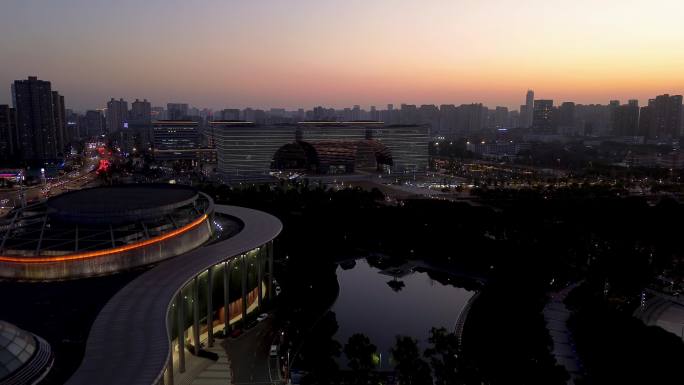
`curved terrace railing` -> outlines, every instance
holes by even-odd
[[[272,241],[282,231],[282,223],[272,215],[243,207],[215,205],[215,213],[229,216],[242,222],[243,226],[241,231],[228,239],[201,247],[162,263],[138,277],[111,298],[96,318],[87,341],[83,363],[66,384],[72,385],[109,384],[146,385],[163,383],[166,369],[172,356],[171,339],[172,331],[167,319],[174,300],[182,288],[203,272],[218,264],[231,259]]]
[[[9,279],[42,281],[71,279],[111,274],[118,271],[159,262],[193,249],[205,243],[211,236],[211,226],[209,222],[214,211],[214,203],[206,194],[199,193],[208,200],[209,204],[188,223],[160,235],[118,246],[114,246],[114,234],[112,229],[112,247],[97,250],[81,251],[55,255],[46,254],[40,255],[40,250],[36,250],[36,255],[3,255],[0,251],[0,277]],[[42,219],[43,227],[46,219]]]

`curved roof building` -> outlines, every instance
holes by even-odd
[[[49,344],[41,338],[25,331],[5,321],[0,321],[0,384],[5,385],[17,385],[36,384],[42,380],[52,366],[53,358]]]
[[[357,170],[378,170],[385,166],[392,166],[393,162],[391,152],[385,145],[378,141],[370,139],[353,141],[323,141],[311,142],[299,141],[282,146],[275,152],[273,168],[277,170],[298,170],[313,171],[319,173],[328,173],[332,169],[341,169],[345,172],[352,173]]]
[[[258,314],[273,294],[273,241],[283,228],[281,222],[269,214],[241,207],[216,205],[210,197],[189,187],[174,185],[147,185],[141,184],[88,189],[65,194],[45,203],[14,212],[0,226],[0,278],[30,281],[64,280],[108,274],[143,266],[147,269],[102,303],[106,302],[90,328],[81,365],[69,380],[68,384],[137,384],[144,385],[181,383],[194,373],[186,370],[186,363],[208,346],[213,346],[216,333],[226,334],[234,325],[247,323],[251,314]],[[22,366],[40,350],[40,340],[12,329],[6,334],[12,357],[0,351],[7,372]],[[73,281],[97,287],[99,279]],[[0,323],[0,343],[4,334]]]
[[[80,278],[107,274],[159,262],[194,249],[209,240],[212,233],[210,221],[214,209],[212,199],[187,186],[149,184],[151,185],[126,185],[86,189],[63,194],[44,203],[18,210],[0,222],[0,277],[5,279],[47,281]],[[240,227],[237,222],[232,227]]]
[[[281,232],[282,224],[278,219],[266,213],[241,207],[220,205],[215,207],[215,213],[241,223],[241,230],[226,237],[219,236],[215,240],[201,247],[160,264],[137,278],[116,294],[105,306],[98,316],[90,332],[82,365],[67,383],[71,385],[102,384],[127,384],[131,385],[174,384],[174,377],[184,373],[187,357],[207,345],[212,346],[215,331],[228,331],[234,323],[245,320],[248,314],[258,312],[263,301],[271,296],[273,263],[272,256],[272,240]],[[222,231],[217,224],[218,233]]]
[[[195,204],[200,197],[198,192],[189,186],[158,184],[145,184],[143,185],[119,185],[75,191],[52,198],[47,203],[47,207],[52,217],[66,222],[78,224],[98,224],[115,225],[123,223],[141,221],[162,217],[174,214],[178,209]]]
[[[295,141],[303,141],[311,143],[332,141],[341,142],[356,142],[370,139],[380,142],[390,150],[392,155],[391,173],[419,172],[429,168],[428,150],[430,139],[429,125],[387,125],[381,122],[301,122],[297,124],[282,124],[264,125],[247,122],[225,121],[214,121],[210,123],[215,140],[217,152],[217,170],[225,181],[238,181],[265,178],[269,176],[276,152],[284,146]]]

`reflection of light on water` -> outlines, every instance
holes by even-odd
[[[345,270],[338,266],[337,274],[340,290],[338,298],[332,309],[335,313],[339,328],[335,337],[343,346],[352,334],[359,333],[367,335],[373,344],[378,347],[378,358],[384,368],[388,368],[391,355],[389,351],[393,345],[396,335],[408,335],[418,340],[422,349],[427,348],[427,339],[431,327],[443,327],[452,332],[462,310],[473,293],[461,288],[445,285],[429,277],[427,273],[414,271],[399,278],[405,285],[396,292],[388,283],[388,274],[379,274],[379,269],[369,266],[366,260],[360,259],[353,268]],[[345,359],[342,353],[341,364],[344,365]]]

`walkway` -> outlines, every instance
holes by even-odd
[[[98,315],[90,331],[82,364],[66,384],[73,385],[121,385],[147,385],[160,382],[167,366],[172,349],[169,339],[168,320],[169,306],[182,288],[195,277],[215,265],[266,244],[275,238],[282,230],[282,223],[270,214],[241,207],[216,205],[216,213],[237,217],[245,224],[243,230],[227,240],[202,247],[163,262],[139,276],[113,296]]]
[[[218,361],[208,359],[194,356],[187,352],[186,357],[186,371],[182,374],[175,373],[175,383],[179,385],[232,385],[232,370],[230,361],[224,347],[225,340],[220,339],[216,339],[214,347],[202,349],[218,355]]]
[[[222,343],[232,359],[231,365],[233,377],[233,384],[237,385],[248,384],[254,385],[259,384],[264,385],[279,384],[282,382],[279,369],[277,359],[269,356],[271,342],[275,337],[271,317],[262,322],[239,337],[234,339],[232,338],[226,340]]]
[[[652,290],[645,290],[654,297],[652,297],[646,301],[645,306],[637,308],[633,314],[636,318],[641,319],[647,326],[657,326],[667,331],[676,335],[684,340],[684,306],[680,298],[668,295]]]
[[[468,301],[466,305],[461,312],[454,327],[454,333],[458,340],[459,347],[461,346],[464,326],[468,316],[473,303],[476,301],[480,294],[480,292],[476,292]]]
[[[549,333],[553,341],[553,348],[552,352],[558,364],[564,367],[571,377],[566,384],[574,385],[577,380],[582,378],[582,371],[580,361],[570,332],[567,326],[567,321],[570,316],[570,312],[563,302],[570,291],[571,291],[581,283],[575,283],[558,292],[551,294],[551,298],[544,308],[543,313]]]

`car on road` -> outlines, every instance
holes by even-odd
[[[276,345],[271,345],[270,347],[270,351],[269,355],[272,357],[277,357],[278,353],[278,346]]]
[[[267,313],[263,313],[261,314],[257,317],[257,321],[260,322],[261,322],[267,319],[268,318],[268,314]]]
[[[282,290],[281,290],[280,286],[276,286],[275,288],[275,292],[276,296],[280,295],[280,294]]]

